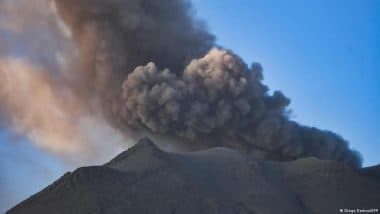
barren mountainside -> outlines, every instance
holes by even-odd
[[[7,212],[11,214],[26,213],[106,213],[110,214],[133,213],[165,213],[169,214],[220,213],[245,213],[249,214],[260,213],[339,213],[339,209],[371,209],[380,207],[380,166],[361,169],[355,169],[337,162],[310,158],[289,162],[257,161],[234,150],[223,148],[215,148],[198,152],[180,153],[171,153],[160,150],[155,144],[148,139],[142,139],[133,147],[119,155],[109,162],[101,166],[84,167],[68,173],[51,185]]]

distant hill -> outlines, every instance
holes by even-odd
[[[215,148],[203,151],[187,153],[169,153],[161,150],[148,139],[143,139],[133,147],[119,155],[109,162],[101,166],[85,167],[67,173],[51,185],[8,211],[9,214],[36,213],[66,213],[89,213],[93,214],[102,213],[112,214],[131,213],[199,214],[204,213],[237,213],[241,214],[290,213],[339,213],[339,209],[380,209],[380,167],[356,169],[331,161],[324,161],[313,158],[308,158],[290,162],[257,161],[234,150],[223,148]]]

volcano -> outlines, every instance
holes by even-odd
[[[347,210],[362,210],[374,213],[380,208],[380,166],[365,168],[355,168],[333,161],[310,158],[287,162],[280,162],[256,160],[237,151],[223,147],[194,152],[178,153],[163,151],[148,138],[144,138],[134,146],[103,165],[79,168],[72,172],[68,172],[55,182],[38,193],[8,211],[9,214],[36,213],[106,213],[110,214],[129,213],[165,213],[169,214],[220,213],[338,213]]]

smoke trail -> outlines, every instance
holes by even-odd
[[[98,115],[91,112],[86,104],[76,96],[75,92],[61,84],[58,79],[51,79],[48,72],[39,67],[28,63],[21,59],[8,58],[0,60],[0,98],[2,102],[0,106],[1,111],[8,113],[5,116],[8,126],[12,127],[17,133],[24,133],[33,142],[39,147],[60,155],[74,162],[87,163],[92,160],[105,160],[110,155],[121,149],[119,147],[125,139],[119,134],[106,122]],[[112,140],[107,147],[98,142]],[[82,153],[80,158],[73,156]],[[96,133],[92,131],[98,129]],[[99,153],[101,149],[103,153]]]
[[[8,112],[12,114],[12,120],[13,126],[23,133],[30,133],[30,137],[32,138],[43,147],[47,147],[54,151],[68,150],[69,151],[78,149],[84,140],[76,128],[72,118],[76,117],[81,114],[81,107],[75,97],[68,91],[60,91],[55,87],[59,84],[50,78],[41,68],[35,67],[21,60],[11,59],[2,59],[0,62],[0,98],[2,101],[2,107]],[[70,111],[69,117],[65,113]]]
[[[104,118],[95,98],[89,96],[85,96],[80,87],[76,75],[78,70],[77,51],[71,39],[70,32],[58,17],[54,3],[44,0],[0,0],[0,34],[4,34],[0,39],[0,89],[0,105],[1,125],[14,129],[15,133],[23,134],[39,147],[59,155],[72,164],[87,164],[104,161],[121,150],[121,146],[126,144],[126,139],[123,134],[113,128]],[[107,146],[103,146],[105,141],[109,142]]]
[[[238,56],[227,50],[215,47],[214,36],[207,32],[202,22],[194,18],[194,12],[189,2],[184,0],[59,0],[53,0],[51,4],[51,12],[43,11],[36,13],[53,20],[43,28],[32,14],[27,25],[18,24],[19,28],[9,25],[7,29],[21,29],[24,35],[33,35],[35,44],[41,44],[35,32],[43,30],[49,33],[46,51],[33,46],[27,48],[27,56],[31,55],[30,60],[46,68],[48,78],[39,84],[47,84],[52,92],[51,100],[38,100],[43,107],[45,102],[59,103],[63,100],[79,100],[85,104],[79,104],[91,115],[105,114],[106,120],[98,120],[89,123],[96,126],[99,121],[109,127],[116,127],[129,137],[136,132],[164,138],[176,138],[171,143],[193,149],[205,148],[215,146],[226,146],[235,148],[259,158],[277,160],[291,160],[311,156],[339,161],[358,167],[361,163],[359,155],[354,151],[350,150],[347,142],[338,135],[334,133],[300,125],[288,119],[287,113],[290,100],[279,91],[269,94],[268,89],[262,82],[263,77],[261,65],[254,63],[250,68]],[[82,118],[84,113],[65,109],[61,110],[66,112],[69,118]],[[65,88],[76,98],[64,97],[58,92]],[[18,105],[27,104],[31,100],[26,100]],[[44,129],[41,133],[49,134],[49,130]],[[101,102],[101,109],[99,112],[97,102]],[[70,124],[81,123],[74,119]],[[104,147],[113,147],[104,142]],[[46,4],[46,0],[35,0]],[[29,40],[24,36],[19,40]],[[12,118],[17,118],[17,114],[12,114]],[[57,73],[49,70],[62,70]],[[61,109],[57,104],[57,112]]]

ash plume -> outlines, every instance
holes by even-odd
[[[361,166],[360,155],[349,148],[348,142],[335,133],[301,125],[288,118],[288,106],[291,100],[278,90],[270,94],[268,87],[263,84],[263,69],[259,63],[253,63],[250,67],[238,56],[232,52],[216,45],[214,36],[208,32],[203,22],[195,18],[190,2],[183,0],[51,0],[37,0],[53,6],[54,24],[45,28],[51,32],[52,43],[47,45],[47,50],[42,50],[48,57],[37,61],[49,69],[58,68],[64,71],[58,81],[47,81],[57,88],[67,88],[75,94],[76,99],[83,101],[86,109],[91,109],[89,115],[104,115],[106,125],[123,132],[124,136],[131,137],[134,132],[159,138],[175,138],[169,143],[188,149],[199,149],[217,146],[225,146],[234,148],[258,158],[284,161],[313,156],[323,159],[336,160],[354,166]],[[50,65],[47,52],[53,52],[58,66]],[[34,51],[32,59],[41,56],[40,51]],[[48,77],[56,77],[58,72],[48,72]],[[33,20],[30,26],[39,25]],[[67,44],[58,47],[55,44]],[[95,107],[99,103],[101,110]],[[54,95],[63,99],[60,95]]]
[[[262,70],[260,64],[253,64],[250,68],[237,56],[226,50],[214,48],[202,58],[192,60],[182,72],[172,72],[168,69],[159,70],[155,64],[151,62],[144,66],[139,66],[131,73],[123,84],[122,105],[122,118],[129,125],[165,135],[173,135],[185,138],[195,142],[201,140],[209,146],[227,146],[239,149],[251,154],[258,158],[280,160],[291,160],[310,156],[341,161],[348,164],[358,166],[360,162],[357,154],[349,149],[347,142],[339,136],[331,132],[302,126],[288,119],[286,113],[290,100],[279,91],[275,91],[272,96],[268,92],[268,88],[262,84]]]

